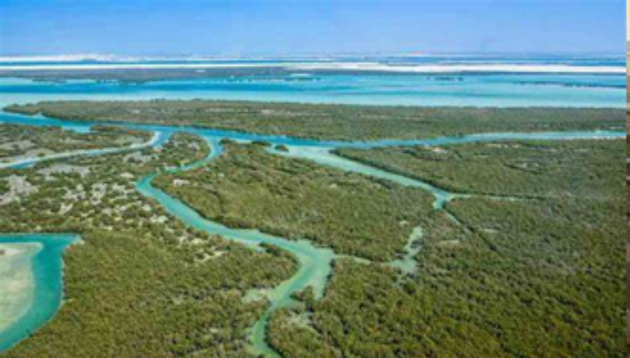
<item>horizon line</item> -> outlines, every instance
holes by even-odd
[[[527,57],[574,57],[578,59],[596,59],[609,58],[622,59],[627,57],[628,49],[625,53],[595,52],[500,52],[493,53],[461,52],[391,52],[357,53],[306,53],[284,54],[180,54],[132,55],[97,53],[83,53],[24,55],[18,55],[0,54],[0,63],[23,62],[56,62],[60,63],[73,62],[102,62],[106,63],[154,61],[187,61],[191,62],[202,61],[256,60],[293,60],[308,59],[321,61],[348,58],[375,58],[384,57],[433,58],[456,58],[477,57],[482,58],[502,57],[520,59]]]

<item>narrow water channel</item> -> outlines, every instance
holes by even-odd
[[[268,136],[186,127],[174,127],[143,125],[118,125],[134,129],[142,129],[162,133],[152,141],[151,145],[160,145],[172,133],[178,131],[199,135],[207,140],[212,150],[207,158],[187,166],[172,169],[173,172],[188,170],[204,165],[221,154],[220,140],[224,138],[249,141],[264,140],[274,145],[282,144],[289,145],[289,152],[279,154],[311,160],[317,163],[356,173],[387,180],[428,191],[434,198],[433,207],[440,211],[447,202],[461,195],[448,192],[424,182],[385,171],[333,155],[330,151],[337,147],[369,148],[393,146],[431,145],[454,145],[467,143],[530,139],[559,140],[601,138],[625,138],[625,132],[598,131],[584,132],[514,133],[484,134],[426,140],[403,141],[393,140],[389,141],[345,143],[304,140],[281,136]],[[326,283],[331,271],[331,264],[335,256],[331,249],[318,248],[308,241],[293,241],[252,230],[233,229],[204,218],[181,201],[152,186],[152,181],[162,173],[155,173],[144,178],[136,184],[137,190],[146,197],[157,201],[166,211],[186,224],[204,232],[249,245],[271,244],[290,253],[299,261],[299,270],[294,276],[266,293],[270,306],[251,329],[250,338],[254,353],[275,358],[280,356],[267,343],[266,336],[269,319],[274,310],[292,305],[292,294],[311,286],[319,299],[323,296]],[[73,240],[71,236],[65,237],[65,245],[53,245],[49,252],[47,248],[47,237],[27,235],[23,236],[0,236],[0,242],[25,243],[36,241],[43,244],[44,249],[32,257],[33,287],[33,301],[27,313],[16,323],[11,325],[0,334],[0,352],[7,349],[49,320],[59,308],[63,291],[61,283],[61,252]],[[414,265],[413,258],[417,249],[413,242],[421,237],[421,228],[416,228],[410,238],[405,257],[394,264],[404,270],[413,270]],[[39,118],[33,122],[21,116],[6,116],[0,112],[0,123],[5,122],[36,125],[50,125],[48,120]],[[76,128],[78,123],[50,119],[56,124]],[[39,278],[44,274],[41,267],[47,267],[45,274],[55,276],[44,280]],[[5,293],[0,286],[0,297]],[[57,282],[51,285],[47,282]]]
[[[326,283],[331,271],[331,265],[334,255],[332,250],[328,249],[317,248],[307,241],[291,241],[286,239],[265,234],[255,230],[243,230],[233,229],[202,217],[195,211],[179,200],[152,186],[152,181],[161,174],[153,174],[142,179],[137,185],[138,191],[148,198],[155,200],[169,213],[187,225],[213,235],[219,235],[227,239],[250,245],[271,244],[292,254],[299,261],[299,270],[293,277],[266,293],[266,297],[270,302],[270,306],[256,322],[251,331],[250,338],[254,353],[270,357],[281,357],[267,344],[266,335],[269,318],[274,311],[291,304],[293,294],[308,287],[313,287],[316,297],[322,297]],[[221,147],[217,139],[208,139],[211,149],[211,153],[206,159],[188,166],[171,170],[175,172],[192,169],[206,163],[220,155]]]

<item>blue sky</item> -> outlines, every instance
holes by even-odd
[[[625,54],[626,5],[624,0],[333,0],[233,0],[229,1],[197,0],[0,0],[0,55],[43,55],[89,53],[129,55],[181,55],[194,54],[223,55],[409,52],[540,53],[571,52]]]

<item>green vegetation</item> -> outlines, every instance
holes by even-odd
[[[189,101],[155,100],[151,101],[101,101],[97,102],[77,101],[44,102],[33,104],[8,106],[5,110],[29,115],[42,114],[51,117],[73,120],[94,121],[122,121],[126,122],[180,125],[190,125],[209,128],[243,131],[261,134],[279,134],[310,138],[340,140],[413,139],[486,132],[533,131],[558,131],[608,129],[625,130],[624,109],[493,109],[459,108],[381,107],[342,105],[324,105],[277,103],[234,102],[197,100]]]
[[[596,197],[602,195],[602,190],[614,197],[619,189],[621,173],[620,169],[605,161],[612,151],[611,146],[618,149],[618,156],[622,153],[620,141],[592,141],[577,140],[556,142],[534,141],[484,143],[437,147],[384,148],[366,151],[350,149],[336,150],[338,155],[386,170],[425,181],[454,192],[519,197],[536,197],[563,196]],[[600,180],[604,183],[599,190],[593,190],[591,184],[593,180]]]
[[[83,242],[69,248],[64,256],[66,300],[55,319],[3,356],[12,358],[141,357],[249,357],[246,338],[247,330],[266,308],[267,302],[243,300],[249,289],[262,289],[274,286],[292,276],[298,267],[293,258],[279,250],[256,251],[188,228],[170,216],[155,203],[146,199],[136,192],[135,184],[141,177],[160,169],[199,160],[208,154],[206,142],[192,135],[176,134],[162,150],[153,149],[92,157],[78,157],[63,161],[64,167],[89,168],[88,172],[57,170],[62,164],[58,161],[39,163],[33,169],[0,171],[0,181],[12,187],[16,182],[31,189],[10,200],[0,203],[0,232],[72,232],[80,234]]]
[[[484,143],[428,148],[394,148],[367,150],[337,150],[337,154],[459,192],[480,194],[446,203],[446,211],[431,210],[432,196],[420,190],[267,153],[268,143],[240,144],[225,140],[223,155],[197,170],[161,175],[154,184],[208,217],[232,227],[251,228],[293,239],[306,238],[339,253],[323,298],[316,299],[312,288],[293,294],[296,303],[273,313],[266,341],[285,358],[403,358],[432,357],[579,358],[624,356],[623,327],[626,270],[618,259],[622,235],[621,167],[615,165],[625,157],[621,140],[535,141]],[[151,172],[200,160],[209,153],[207,143],[193,135],[177,134],[161,149],[148,148],[131,152],[40,163],[26,170],[0,170],[0,232],[77,232],[85,242],[71,247],[65,255],[66,302],[54,320],[4,356],[13,358],[68,357],[248,357],[247,331],[267,307],[264,301],[244,299],[248,290],[270,288],[292,276],[298,270],[295,260],[283,251],[266,246],[259,252],[189,229],[135,190],[135,182]],[[412,138],[486,131],[621,128],[617,110],[512,110],[430,109],[202,102],[155,101],[143,103],[129,102],[70,102],[13,107],[14,111],[73,119],[116,120],[184,124],[338,139],[399,137]],[[404,273],[390,264],[399,257],[415,226],[422,228],[415,270]],[[105,137],[93,139],[96,146],[107,142]]]
[[[309,161],[288,158],[266,153],[261,145],[240,145],[227,142],[224,154],[204,167],[196,170],[166,175],[157,179],[154,184],[173,196],[180,198],[203,215],[231,227],[259,229],[264,232],[295,239],[305,238],[334,249],[338,253],[362,257],[380,261],[392,260],[401,252],[412,230],[431,209],[431,198],[429,194],[394,184],[319,166]]]
[[[557,162],[553,172],[565,174],[564,181],[556,181],[552,175],[541,175],[535,179],[549,185],[549,197],[518,201],[475,198],[451,202],[446,206],[462,222],[458,225],[435,212],[428,220],[417,257],[418,269],[416,274],[401,282],[393,269],[381,265],[361,263],[349,259],[337,261],[324,300],[279,313],[272,320],[270,334],[272,345],[285,356],[298,358],[313,357],[568,357],[625,357],[622,332],[624,325],[625,269],[618,258],[624,229],[621,225],[624,203],[617,193],[622,187],[621,169],[614,165],[624,157],[621,141],[583,141],[578,142],[535,144],[544,148]],[[470,146],[474,154],[484,150],[491,164],[495,159],[492,152],[501,158],[502,147],[490,151],[485,143]],[[590,172],[588,176],[576,181],[570,176],[574,170]],[[473,172],[467,179],[478,188],[484,186]],[[579,161],[564,160],[565,155],[583,159]]]
[[[123,147],[148,141],[152,133],[138,131],[115,127],[95,126],[90,133],[80,133],[55,127],[40,128],[21,125],[6,125],[0,125],[0,163],[10,161],[16,157],[34,157],[63,152],[118,147]]]

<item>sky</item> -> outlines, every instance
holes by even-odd
[[[626,22],[625,0],[123,0],[0,0],[0,56],[80,54],[91,53],[136,56],[187,55],[224,55],[365,54],[413,52],[432,53],[596,53],[625,54],[626,42],[621,34]]]

